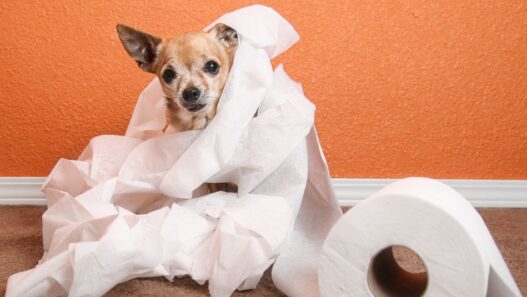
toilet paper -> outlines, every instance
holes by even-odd
[[[376,193],[350,210],[331,230],[322,248],[319,272],[319,280],[321,296],[333,297],[338,296],[462,296],[471,297],[484,296],[497,297],[522,296],[495,243],[483,220],[474,208],[458,193],[449,187],[437,181],[423,178],[409,178],[395,182]],[[426,272],[418,273],[410,273],[401,268],[395,261],[390,247],[398,245],[406,247],[412,250],[419,256],[426,267]]]
[[[277,288],[289,296],[318,297],[317,269],[320,250],[327,233],[342,214],[334,193],[327,165],[314,128],[315,106],[304,96],[301,85],[290,78],[281,65],[274,69],[270,60],[286,50],[299,40],[299,36],[290,23],[271,8],[255,4],[223,15],[207,28],[221,22],[237,31],[239,43],[230,73],[218,105],[217,113],[204,130],[177,132],[166,128],[166,101],[158,78],[154,79],[140,95],[125,135],[101,135],[93,138],[77,160],[60,159],[43,185],[48,207],[43,216],[43,257],[34,268],[10,275],[6,290],[6,297],[39,296],[102,296],[118,284],[133,278],[162,276],[171,281],[187,275],[200,284],[208,283],[211,297],[228,297],[235,291],[255,288],[266,269],[273,264],[272,277]],[[235,183],[238,187],[238,193],[208,193],[206,183]]]

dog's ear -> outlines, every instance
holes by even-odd
[[[220,23],[216,25],[209,31],[209,33],[214,35],[227,49],[235,49],[238,43],[238,36],[236,31],[230,27],[227,26],[223,24]]]
[[[139,67],[148,72],[154,72],[155,70],[153,66],[157,58],[158,52],[158,48],[162,42],[161,38],[142,32],[130,27],[120,24],[119,23],[116,27],[119,37],[123,45],[130,56],[135,59]]]

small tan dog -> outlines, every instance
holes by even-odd
[[[231,28],[223,24],[218,24],[208,32],[196,32],[183,34],[164,41],[160,38],[118,23],[117,30],[120,39],[127,52],[137,63],[140,68],[157,75],[166,96],[168,110],[170,114],[170,124],[178,132],[189,130],[203,129],[211,119],[215,116],[218,102],[226,82],[238,43],[237,33]],[[210,192],[222,191],[237,192],[237,186],[230,183],[222,183],[218,184],[207,184]]]
[[[141,69],[156,74],[160,81],[166,97],[168,110],[170,114],[170,124],[178,131],[194,130],[204,128],[215,115],[218,101],[225,85],[233,60],[238,41],[237,33],[231,28],[222,24],[218,24],[208,32],[196,32],[182,34],[164,41],[160,38],[124,25],[118,24],[117,29],[118,35],[127,52],[137,63]]]

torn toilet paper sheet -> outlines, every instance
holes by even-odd
[[[254,288],[265,270],[274,262],[273,279],[277,287],[289,296],[318,296],[317,268],[320,250],[327,233],[342,214],[334,195],[325,161],[313,125],[315,107],[304,97],[300,85],[291,80],[280,66],[273,71],[270,59],[285,51],[300,38],[292,26],[272,9],[262,6],[250,6],[225,15],[209,26],[222,22],[238,31],[239,44],[231,71],[219,104],[217,115],[204,130],[176,133],[162,132],[166,122],[164,98],[158,79],[153,80],[140,96],[125,136],[105,135],[93,138],[77,160],[59,160],[43,187],[49,207],[43,216],[44,255],[35,268],[11,276],[8,281],[6,296],[101,296],[117,284],[133,278],[163,276],[170,280],[187,275],[202,284],[208,281],[210,294],[214,296],[230,296],[234,290]],[[204,183],[231,182],[238,185],[239,193],[218,192],[209,194]]]

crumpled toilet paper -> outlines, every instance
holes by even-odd
[[[166,122],[164,99],[159,81],[155,78],[141,94],[124,136],[106,135],[94,137],[77,160],[59,160],[43,187],[49,207],[43,216],[44,255],[35,268],[12,275],[8,281],[6,296],[101,296],[117,284],[133,278],[163,276],[170,280],[187,275],[202,284],[208,281],[211,296],[230,296],[234,290],[254,288],[265,270],[275,262],[272,275],[277,287],[289,296],[319,296],[317,274],[319,253],[325,236],[342,214],[334,196],[326,163],[313,126],[315,107],[304,96],[300,85],[289,78],[281,66],[273,70],[270,59],[285,51],[300,38],[290,24],[272,9],[257,4],[224,15],[207,28],[221,21],[238,32],[239,44],[228,80],[219,103],[217,115],[204,130],[173,133],[169,130],[162,133]],[[209,195],[203,183],[230,182],[238,185],[239,193],[216,192]]]

